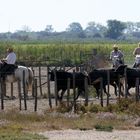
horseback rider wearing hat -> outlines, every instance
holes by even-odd
[[[2,59],[1,61],[1,65],[0,69],[1,77],[3,77],[4,79],[5,75],[10,74],[15,71],[13,70],[18,67],[16,66],[15,65],[16,59],[16,55],[13,50],[13,48],[9,47],[7,50],[7,54],[6,58]]]
[[[120,51],[118,47],[115,43],[113,46],[113,49],[110,54],[110,61],[111,59],[113,63],[113,67],[115,67],[114,61],[116,61],[117,60],[119,64],[124,64],[124,57],[123,59],[124,55],[121,50]]]

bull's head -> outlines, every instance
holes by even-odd
[[[125,74],[125,70],[127,67],[127,65],[121,65],[117,68],[116,68],[115,72],[119,74],[120,75],[124,75]]]

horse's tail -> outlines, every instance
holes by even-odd
[[[33,72],[31,68],[28,68],[29,76],[28,86],[28,90],[32,90],[32,87],[34,76]]]

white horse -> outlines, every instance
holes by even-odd
[[[14,73],[7,75],[6,74],[5,81],[6,82],[11,83],[15,82],[19,82],[18,81],[22,83],[22,85],[24,81],[25,85],[25,89],[30,90],[32,89],[33,78],[34,78],[33,72],[31,68],[23,66],[17,66],[17,67],[14,71]],[[24,75],[23,73],[24,70]]]

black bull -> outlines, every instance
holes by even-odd
[[[140,69],[136,68],[130,68],[125,65],[121,65],[123,66],[119,66],[117,70],[116,68],[116,72],[121,75],[124,76],[126,76],[127,82],[127,95],[130,95],[129,90],[130,89],[133,87],[136,87],[136,78],[139,78],[139,84],[140,82]]]
[[[70,79],[70,88],[73,88],[73,80],[75,76],[75,88],[79,89],[78,90],[78,94],[76,98],[75,97],[75,101],[79,96],[81,93],[85,93],[85,78],[87,78],[87,76],[85,74],[77,72],[76,71],[74,76],[73,73],[64,71],[51,71],[50,73],[49,71],[50,79],[51,81],[55,81],[55,75],[56,73],[57,85],[57,90],[58,94],[60,90],[61,90],[61,94],[60,96],[58,95],[58,99],[61,100],[62,100],[63,96],[63,95],[67,89],[68,88],[67,84],[68,86],[68,79]]]
[[[110,81],[109,85],[110,84],[114,87],[115,91],[115,95],[117,96],[117,86],[119,85],[119,81],[118,76],[114,69],[96,69],[89,73],[88,76],[80,72],[77,73],[76,71],[75,76],[75,88],[78,88],[78,93],[76,98],[74,99],[77,99],[81,93],[85,93],[85,78],[87,78],[87,84],[89,85],[93,85],[95,87],[97,94],[98,98],[99,97],[100,89],[100,82],[96,82],[101,78],[103,78],[103,86],[104,92],[108,95],[106,91],[106,85],[108,84],[107,79],[108,81],[107,75],[107,71],[109,71]],[[68,78],[69,80],[70,78],[70,88],[73,88],[73,73],[64,71],[51,71],[50,73],[49,71],[50,79],[51,81],[55,81],[55,75],[56,73],[57,84],[57,88],[58,94],[60,90],[61,90],[61,94],[60,96],[58,95],[58,99],[62,100],[63,96],[63,95],[67,89]],[[120,85],[122,86],[121,82]]]
[[[115,69],[96,69],[92,71],[88,74],[88,75],[91,86],[92,84],[95,88],[97,93],[98,98],[100,94],[100,88],[101,90],[100,84],[101,80],[100,82],[101,78],[102,78],[102,84],[104,92],[109,96],[110,96],[109,92],[108,94],[106,90],[106,85],[110,84],[111,85],[114,87],[114,92],[117,97],[117,86],[118,88],[120,83],[120,90],[123,86],[124,85],[120,82],[119,75],[120,74],[116,73]],[[121,90],[120,92],[123,97],[123,93]]]

